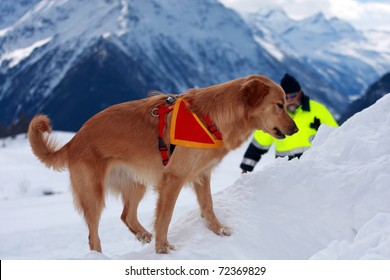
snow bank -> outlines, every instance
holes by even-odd
[[[262,160],[253,173],[240,175],[239,167],[246,145],[229,154],[216,170],[212,178],[215,210],[221,222],[232,228],[233,234],[229,237],[218,237],[209,230],[200,216],[194,193],[188,189],[183,190],[177,203],[169,232],[169,241],[178,247],[168,255],[155,255],[153,243],[143,246],[136,241],[119,219],[122,207],[120,201],[109,199],[101,222],[100,233],[104,254],[93,252],[89,253],[86,227],[73,209],[72,196],[68,188],[69,182],[67,173],[57,173],[43,167],[33,156],[25,138],[5,141],[5,147],[0,148],[0,175],[2,179],[0,211],[0,259],[214,259],[390,259],[390,202],[390,146],[388,142],[390,135],[390,95],[386,95],[371,107],[356,115],[338,128],[321,127],[311,149],[298,160],[273,159],[272,155]],[[148,192],[139,209],[140,221],[151,231],[156,198],[153,192]],[[65,143],[72,135],[59,133],[61,142]],[[52,190],[55,195],[43,196],[43,189]]]
[[[356,242],[361,243],[360,239],[376,239],[387,234],[389,224],[385,222],[377,222],[378,218],[374,219],[378,213],[390,213],[390,205],[387,200],[390,196],[390,145],[386,144],[390,136],[390,96],[386,96],[372,107],[358,114],[339,128],[321,127],[312,149],[299,160],[287,161],[281,158],[257,172],[243,176],[227,189],[215,195],[215,210],[222,221],[233,228],[233,235],[228,238],[221,238],[210,233],[199,216],[198,209],[189,212],[171,227],[170,241],[179,246],[177,251],[162,258],[194,259],[307,259],[329,245],[334,249],[335,243]],[[388,239],[384,238],[381,242],[372,245],[376,246],[375,254],[368,253],[371,246],[366,241],[363,252],[358,256],[350,250],[339,255],[333,252],[332,259],[344,258],[348,259],[363,258],[390,258],[388,243]],[[140,252],[127,254],[122,258],[157,258],[152,253],[152,245]],[[314,258],[324,257],[331,256],[323,253]],[[371,234],[367,228],[375,227],[375,231]],[[382,221],[388,216],[381,216]]]

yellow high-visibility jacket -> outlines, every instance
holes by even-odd
[[[290,158],[301,156],[304,151],[311,147],[311,143],[320,125],[324,124],[335,127],[338,125],[332,115],[325,106],[303,95],[302,98],[302,104],[294,113],[290,113],[290,115],[294,120],[300,131],[290,136],[287,136],[283,139],[274,139],[271,135],[260,130],[254,132],[253,139],[246,152],[240,166],[243,170],[252,171],[254,167],[259,160],[262,154],[268,151],[272,144],[275,143],[276,156],[282,157],[287,156]]]

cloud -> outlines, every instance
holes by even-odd
[[[329,0],[330,4],[328,14],[332,15],[351,22],[352,24],[361,29],[386,29],[390,31],[390,3],[371,2],[361,2],[350,0],[339,1],[337,0]]]
[[[366,10],[364,10],[362,16],[365,20],[364,19],[364,23],[372,29],[381,29],[385,30],[390,31],[390,3],[375,3],[368,6],[367,5]],[[356,22],[357,26],[360,22]]]

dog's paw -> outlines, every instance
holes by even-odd
[[[152,234],[148,232],[140,232],[136,234],[136,238],[143,244],[146,244],[151,242],[152,238]]]
[[[175,246],[171,244],[167,243],[163,243],[165,244],[157,245],[156,246],[156,253],[161,254],[168,254],[170,250],[175,250]]]
[[[208,225],[208,226],[216,235],[223,236],[230,236],[232,234],[232,230],[228,227],[223,225],[217,225],[211,226],[213,225]]]
[[[219,234],[217,235],[224,236],[230,236],[232,233],[232,229],[226,226],[221,226],[220,230],[219,228]]]

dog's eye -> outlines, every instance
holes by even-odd
[[[281,109],[285,108],[283,107],[285,106],[281,103],[277,103],[277,106]]]

